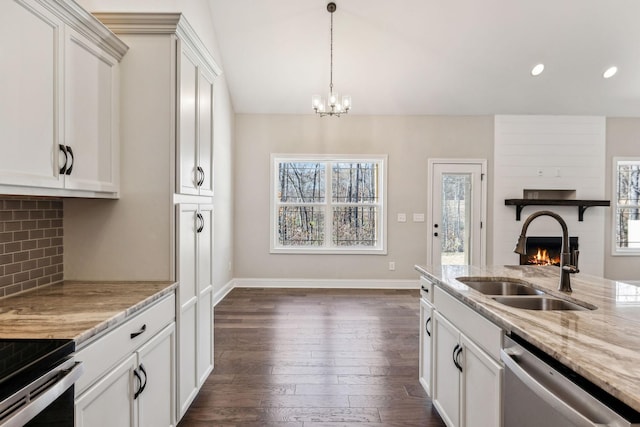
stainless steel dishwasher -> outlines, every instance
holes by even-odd
[[[573,426],[604,427],[640,426],[640,414],[612,397],[570,370],[516,337],[505,337],[505,344],[500,356],[505,365],[503,396],[503,418],[505,427],[569,427]]]

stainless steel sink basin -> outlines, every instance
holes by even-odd
[[[541,310],[545,311],[554,310],[593,310],[594,308],[582,306],[569,301],[547,296],[531,296],[527,297],[523,296],[497,296],[491,298],[500,303],[515,308],[530,310]]]
[[[540,295],[545,293],[526,284],[510,280],[504,279],[497,280],[493,279],[475,278],[471,278],[459,277],[458,281],[479,292],[488,295],[496,295],[500,296],[505,295]]]

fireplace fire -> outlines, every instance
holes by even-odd
[[[562,247],[562,237],[545,237],[529,236],[526,242],[526,255],[520,255],[520,265],[554,265],[559,266]],[[569,242],[569,251],[578,249],[578,237],[570,237]]]

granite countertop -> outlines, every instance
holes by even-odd
[[[86,282],[66,281],[0,299],[0,339],[18,339],[22,338],[35,339],[49,338],[54,339],[74,339],[77,347],[90,338],[120,323],[164,296],[173,292],[178,283],[172,282]]]
[[[559,271],[558,267],[522,266],[495,266],[489,267],[455,266],[431,267],[415,266],[417,270],[447,291],[491,320],[508,332],[513,332],[600,387],[636,410],[640,412],[640,287],[580,273],[571,276],[572,293],[568,294],[558,291]],[[527,282],[551,295],[579,303],[596,306],[597,310],[573,311],[539,311],[514,308],[499,303],[459,282],[456,277],[475,276],[498,278],[515,278]]]

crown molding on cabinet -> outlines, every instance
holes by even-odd
[[[203,56],[204,63],[210,68],[209,70],[214,76],[218,76],[222,74],[222,69],[217,63],[197,34],[182,13],[94,13],[93,15],[116,34],[175,34],[195,47],[198,54]]]
[[[73,1],[65,0],[35,0],[40,4],[60,18],[66,24],[86,37],[120,61],[129,49],[127,45],[123,42],[99,20],[79,5]]]

